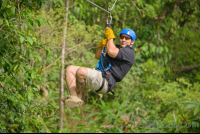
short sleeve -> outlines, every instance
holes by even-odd
[[[129,47],[123,47],[125,48],[120,48],[118,53],[116,57],[114,58],[121,60],[132,62],[133,59],[135,59],[135,53],[133,48]]]

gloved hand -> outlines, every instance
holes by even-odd
[[[105,36],[108,40],[114,38],[115,40],[115,36],[112,29],[108,27],[106,27]]]
[[[103,39],[100,43],[99,41],[98,48],[100,48],[105,47],[107,43],[107,38]]]

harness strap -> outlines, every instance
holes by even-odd
[[[115,93],[111,90],[110,92],[114,95]]]
[[[108,60],[104,55],[103,53],[105,52],[105,47],[104,47],[102,52],[101,55],[101,59],[98,61],[97,65],[98,66],[94,69],[99,71],[101,72],[104,72],[110,69],[111,65],[111,64]],[[103,58],[105,58],[107,60],[109,64],[107,68],[105,69],[103,65]]]
[[[103,81],[101,87],[96,91],[97,93],[102,90],[103,87],[105,82],[105,78],[103,78]]]
[[[103,87],[105,83],[105,78],[104,77],[102,83],[101,87],[95,92],[97,93],[102,90]],[[115,93],[111,90],[112,91],[109,91],[106,93],[111,92],[113,96]]]

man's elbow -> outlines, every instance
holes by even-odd
[[[100,60],[100,57],[96,55],[95,54],[95,58],[98,60]]]

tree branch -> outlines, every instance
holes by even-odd
[[[55,63],[62,58],[63,55],[60,56],[53,62],[49,65],[43,69],[41,70],[43,71],[50,67]],[[71,48],[70,48],[67,50],[66,51],[64,55],[68,55],[66,54],[70,53],[70,51],[72,51],[74,47],[77,47],[81,45],[83,43],[81,43],[77,45]],[[75,48],[74,50],[76,50]]]
[[[1,80],[0,83],[1,87],[5,90],[5,89],[2,83],[1,84]]]
[[[24,1],[24,0],[21,1],[23,2],[20,2],[20,6],[19,6],[21,9],[22,4]]]
[[[192,65],[181,67],[174,67],[171,69],[175,72],[186,72],[191,71],[195,69],[198,69],[200,66],[200,64],[196,64],[198,65]]]

